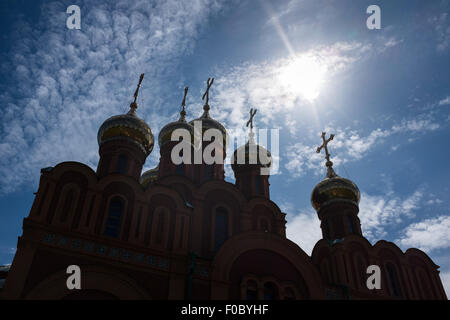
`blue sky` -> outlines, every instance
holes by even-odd
[[[450,291],[449,151],[450,125],[450,21],[448,1],[347,1],[327,0],[269,1],[265,0],[239,1],[200,0],[194,1],[19,1],[5,0],[0,3],[1,44],[0,49],[0,176],[0,264],[11,263],[24,216],[28,215],[38,186],[40,169],[66,160],[81,161],[95,169],[98,160],[97,129],[107,117],[127,111],[140,73],[146,74],[138,101],[138,114],[149,123],[155,136],[165,124],[176,119],[185,85],[190,87],[187,103],[188,119],[197,118],[201,113],[201,95],[208,77],[216,78],[210,94],[211,114],[229,129],[243,129],[250,107],[259,109],[255,119],[257,128],[279,128],[279,172],[270,178],[272,199],[287,213],[287,235],[309,253],[320,236],[319,221],[310,204],[311,190],[325,175],[323,155],[315,154],[323,130],[336,135],[330,146],[336,173],[354,181],[361,190],[360,217],[364,234],[372,244],[381,239],[393,241],[403,250],[415,246],[427,252],[441,268],[441,274],[448,296]],[[81,30],[66,29],[66,8],[73,3],[81,7]],[[381,7],[381,30],[368,30],[366,8],[373,3]],[[158,163],[159,151],[156,145],[145,165],[146,170]],[[233,181],[232,171],[227,165],[227,181]]]

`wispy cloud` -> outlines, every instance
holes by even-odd
[[[414,119],[403,119],[399,123],[392,125],[390,129],[385,129],[377,128],[365,136],[358,131],[348,128],[342,129],[340,128],[334,129],[329,126],[325,128],[325,132],[331,132],[335,133],[333,145],[329,147],[333,150],[339,151],[336,156],[333,156],[333,162],[337,167],[342,163],[359,160],[367,156],[372,149],[376,146],[383,143],[387,138],[397,134],[422,134],[439,129],[440,125],[427,115],[419,115]],[[308,145],[299,141],[286,147],[285,155],[288,160],[284,166],[293,177],[298,177],[303,175],[310,171],[317,175],[322,175],[325,171],[323,163],[323,156],[316,154],[317,142],[317,140]],[[391,151],[396,151],[399,145],[391,146]]]
[[[406,197],[400,197],[390,192],[384,195],[372,195],[362,192],[359,208],[359,216],[361,223],[363,235],[373,243],[381,239],[385,239],[388,234],[388,229],[393,228],[405,222],[415,219],[417,211],[421,208],[424,193],[422,190],[418,190]],[[417,247],[426,251],[439,248],[445,248],[449,247],[450,239],[450,216],[441,216],[433,218],[427,219],[421,222],[413,223],[400,232],[403,235],[394,241],[405,249],[411,247]],[[313,209],[309,208],[305,208],[301,210],[296,210],[294,205],[286,203],[280,207],[289,213],[286,232],[289,239],[297,243],[306,252],[310,254],[314,246],[322,236],[320,226],[320,221]]]
[[[107,117],[125,112],[137,82],[137,76],[142,72],[146,73],[139,101],[138,113],[156,130],[169,120],[164,111],[165,77],[176,72],[177,62],[181,56],[190,53],[204,22],[221,7],[217,1],[202,0],[183,2],[173,0],[148,2],[143,0],[129,1],[122,0],[111,3],[77,3],[83,8],[81,30],[67,30],[66,25],[66,7],[60,2],[55,1],[43,3],[41,19],[35,26],[20,20],[15,28],[18,35],[8,56],[3,56],[0,71],[3,79],[11,79],[2,88],[0,98],[5,105],[0,128],[0,174],[2,178],[0,192],[12,191],[25,182],[36,182],[40,168],[68,160],[80,161],[95,168],[98,158],[98,147],[95,140],[98,128]],[[157,158],[157,154],[153,152],[152,157]]]
[[[410,224],[403,232],[403,236],[397,240],[403,247],[416,247],[428,252],[434,249],[450,248],[450,216],[446,215],[442,215],[437,217],[432,218]]]
[[[13,255],[15,254],[16,250],[16,248],[15,247],[11,247],[2,245],[0,245],[0,253],[4,254]]]
[[[440,106],[445,105],[450,105],[450,96],[447,96],[447,97],[439,101],[439,103],[438,103]]]
[[[434,26],[436,37],[437,43],[437,47],[436,45],[437,50],[442,52],[447,50],[450,45],[450,20],[448,17],[448,12],[444,12],[439,15],[429,19],[430,23]]]
[[[260,111],[258,120],[266,124],[278,115],[286,115],[294,108],[300,108],[308,104],[308,99],[313,99],[319,92],[323,80],[319,75],[326,72],[329,77],[348,68],[351,64],[362,58],[364,53],[369,50],[370,45],[357,42],[338,42],[330,46],[319,46],[304,52],[300,52],[290,57],[256,63],[247,63],[218,72],[216,85],[213,91],[212,103],[221,106],[221,112],[218,116],[218,120],[224,121],[228,128],[242,127],[250,106],[256,106]]]
[[[362,192],[361,196],[359,216],[364,236],[371,240],[376,240],[383,239],[387,234],[386,228],[400,223],[406,219],[411,219],[415,217],[415,211],[420,207],[422,199],[424,195],[422,190],[418,190],[409,196],[403,199],[390,193],[389,195],[370,195],[364,192]]]

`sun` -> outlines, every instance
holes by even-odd
[[[321,87],[325,79],[326,73],[326,67],[316,57],[309,55],[303,55],[288,60],[287,63],[282,66],[279,71],[279,80],[281,87],[290,94],[302,97],[310,102],[312,102],[319,96]]]

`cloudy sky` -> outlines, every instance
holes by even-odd
[[[201,115],[201,97],[207,77],[215,77],[210,97],[211,114],[230,130],[243,130],[250,107],[259,109],[254,121],[259,129],[279,129],[278,173],[270,177],[272,199],[287,213],[289,237],[309,253],[320,236],[319,221],[310,204],[311,190],[325,175],[323,155],[315,154],[322,130],[336,134],[330,149],[337,174],[355,181],[361,190],[360,217],[364,234],[372,244],[381,239],[393,241],[403,250],[413,246],[424,250],[441,268],[441,275],[449,297],[450,285],[449,141],[450,137],[450,4],[445,0],[421,1],[310,0],[284,1],[255,0],[241,1],[200,0],[185,1],[74,1],[1,0],[0,5],[0,137],[0,265],[12,262],[23,218],[27,216],[37,189],[41,168],[69,160],[83,162],[95,169],[98,161],[97,130],[103,121],[112,115],[127,112],[140,72],[146,72],[140,95],[138,114],[149,123],[155,136],[166,123],[176,119],[185,85],[190,87],[187,103],[188,119]],[[370,30],[366,27],[367,7],[375,2],[381,7],[381,30]],[[81,30],[71,30],[66,27],[67,7],[73,3],[81,7]],[[145,164],[145,170],[154,167],[160,157],[157,145]],[[233,182],[232,172],[227,165],[227,180]]]

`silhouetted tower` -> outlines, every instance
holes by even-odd
[[[245,145],[240,147],[234,152],[232,160],[232,168],[234,172],[236,180],[236,185],[247,198],[255,196],[262,196],[270,199],[269,186],[269,173],[272,161],[270,152],[265,148],[257,144],[254,139],[253,126],[253,118],[256,113],[256,109],[250,109],[250,119],[247,123],[247,127],[249,127],[249,137],[248,141]]]
[[[140,86],[145,74],[141,74],[138,86],[134,95],[134,100],[130,105],[130,109],[128,113],[111,117],[104,122],[99,129],[97,138],[98,138],[100,160],[98,164],[97,171],[98,176],[102,177],[108,174],[115,173],[119,173],[130,176],[136,179],[140,178],[142,167],[147,157],[152,151],[154,144],[154,138],[150,127],[141,119],[136,114],[136,110],[138,106],[136,101],[138,96]]]
[[[202,183],[209,180],[215,179],[224,180],[224,163],[226,156],[226,141],[227,133],[225,127],[217,121],[212,118],[209,113],[210,108],[209,103],[209,91],[212,84],[213,84],[214,78],[208,78],[206,90],[202,98],[205,102],[203,109],[204,111],[202,115],[198,118],[189,122],[194,128],[194,134],[200,138],[201,146],[195,146],[196,150],[194,157],[195,164],[194,167],[194,179],[196,183]],[[214,136],[210,137],[207,133],[212,133],[211,129],[221,136],[221,140],[214,143],[220,147],[211,149],[213,145],[211,145],[215,138]],[[212,163],[206,163],[203,155],[205,152],[205,148],[207,154],[212,154],[213,157],[217,159],[223,159],[220,161],[215,161]]]
[[[341,177],[336,174],[332,167],[333,163],[330,161],[330,157],[327,146],[329,142],[333,139],[334,135],[331,135],[329,139],[325,139],[325,132],[322,133],[323,144],[316,149],[319,154],[322,148],[325,150],[327,173],[326,178],[317,184],[313,190],[311,197],[311,202],[316,211],[321,222],[321,226],[323,237],[328,240],[340,239],[350,234],[355,234],[362,235],[360,223],[358,216],[359,208],[360,192],[356,184],[349,180]]]

